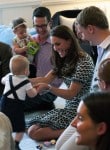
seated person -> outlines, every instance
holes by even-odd
[[[42,94],[43,90],[45,91],[46,90],[58,96],[62,97],[66,99],[66,104],[64,109],[54,109],[40,116],[35,116],[35,118],[31,118],[31,120],[26,124],[33,125],[28,129],[28,133],[31,138],[35,140],[44,140],[57,139],[64,130],[69,124],[76,113],[76,109],[80,101],[80,99],[84,94],[85,93],[89,92],[89,90],[92,78],[94,67],[92,59],[88,54],[83,51],[82,50],[78,42],[77,41],[73,31],[66,26],[61,25],[56,27],[52,29],[50,35],[52,47],[52,58],[53,68],[45,77],[41,77],[33,79],[32,81],[37,87],[37,91]],[[58,77],[62,78],[65,83],[67,87],[67,89],[60,89],[54,86],[48,85],[57,77]]]
[[[77,114],[73,121],[72,121],[71,125],[76,128],[76,130],[75,135],[76,135],[75,139],[75,143],[78,145],[84,145],[89,147],[89,149],[94,150],[109,150],[110,148],[110,119],[108,115],[109,113],[110,115],[110,92],[95,92],[96,93],[91,93],[84,96],[86,97],[82,97],[82,99],[79,105],[77,110]],[[110,91],[110,89],[108,90]]]

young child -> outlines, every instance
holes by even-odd
[[[1,82],[6,85],[5,86],[5,87],[2,98],[1,99],[1,112],[2,112],[8,116],[12,124],[13,130],[13,132],[16,132],[15,137],[15,141],[18,148],[18,150],[19,150],[19,145],[18,145],[23,136],[23,134],[25,130],[25,126],[24,111],[23,103],[25,99],[26,93],[29,97],[33,97],[37,95],[37,91],[36,89],[32,87],[32,85],[28,79],[29,71],[29,62],[27,58],[21,55],[15,55],[11,58],[10,63],[10,71],[12,72],[3,77]]]
[[[13,50],[14,54],[19,54],[24,56],[27,57],[31,64],[30,67],[30,74],[33,74],[29,76],[34,77],[36,76],[35,66],[34,68],[33,62],[34,56],[39,48],[38,44],[37,44],[27,32],[27,28],[26,21],[22,18],[19,17],[19,18],[13,20],[12,23],[12,27],[13,31],[15,34],[16,35],[13,40]],[[32,50],[33,47],[33,52]]]
[[[110,92],[110,58],[108,58],[104,60],[100,63],[98,71],[98,78],[95,79],[98,80],[98,85],[100,90],[102,91],[106,91]]]

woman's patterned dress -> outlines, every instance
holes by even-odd
[[[28,127],[33,124],[38,124],[42,127],[51,127],[53,129],[63,129],[67,128],[67,127],[75,116],[76,114],[77,108],[82,96],[87,93],[89,92],[92,78],[94,69],[94,66],[92,61],[89,55],[87,54],[86,53],[85,57],[79,59],[78,63],[77,64],[76,69],[72,75],[67,78],[68,77],[61,77],[63,78],[65,83],[67,86],[68,87],[70,86],[71,82],[78,82],[82,84],[83,85],[82,88],[78,94],[70,100],[66,100],[66,104],[64,109],[54,109],[42,115],[35,116],[34,118],[31,118],[31,120],[27,121],[27,125]]]

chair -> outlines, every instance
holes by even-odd
[[[70,21],[74,18],[75,19],[80,11],[81,11],[81,9],[77,9],[75,10],[65,10],[56,12],[52,17],[52,27],[54,27],[61,24],[61,18],[60,18],[62,15],[63,19],[68,19],[67,23],[70,19]]]

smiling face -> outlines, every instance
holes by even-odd
[[[84,40],[88,40],[89,36],[88,38],[88,32],[87,28],[85,28],[81,26],[77,23],[77,30],[80,35],[81,39]]]
[[[61,56],[59,57],[63,57],[62,58],[66,56],[70,47],[71,41],[69,40],[64,40],[66,39],[59,38],[55,36],[51,36],[51,42],[53,46],[53,49],[57,52],[59,52],[57,53]]]
[[[47,37],[49,34],[50,30],[50,26],[48,21],[46,17],[34,17],[33,19],[33,23],[36,30],[38,34],[42,37]]]
[[[21,27],[17,27],[14,32],[18,37],[19,39],[23,39],[27,37],[27,31],[26,27],[25,27],[19,26]]]
[[[96,46],[98,44],[97,41],[95,31],[95,26],[91,25],[86,26],[88,27],[83,27],[79,24],[77,24],[77,28],[78,32],[79,33],[82,40],[85,41],[89,41],[89,42],[91,45]]]
[[[84,101],[81,101],[78,108],[77,113],[77,115],[71,124],[73,126],[76,128],[76,143],[79,145],[87,145],[93,147],[95,146],[98,138],[100,134],[99,131],[99,124],[94,123],[88,114],[88,112],[87,108],[83,102]]]

